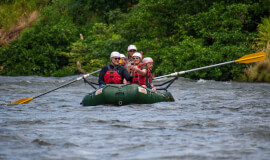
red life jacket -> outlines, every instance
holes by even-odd
[[[119,74],[116,69],[113,69],[109,66],[111,65],[108,65],[108,69],[104,76],[104,82],[107,84],[121,84],[122,82],[122,78]]]
[[[149,69],[146,76],[143,76],[139,75],[139,85],[147,85],[147,86],[151,84],[154,77]]]
[[[132,79],[131,83],[134,84],[139,84],[139,74],[136,70],[135,72],[134,70]],[[139,69],[143,64],[144,63],[139,63],[138,66]]]

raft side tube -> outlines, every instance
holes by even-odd
[[[136,84],[109,84],[105,86],[90,93],[84,97],[81,104],[84,106],[92,106],[109,104],[116,105],[125,105],[134,103],[135,104],[147,104],[159,102],[167,102],[174,101],[174,99],[170,92],[164,91],[154,91],[150,89],[146,88],[143,87]]]

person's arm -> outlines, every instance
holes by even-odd
[[[152,90],[156,91],[156,87],[155,89],[154,84],[151,84]]]
[[[123,82],[123,84],[127,84],[128,82],[124,77]]]
[[[123,72],[122,76],[124,76],[121,78],[126,79],[126,81],[131,81],[132,79],[132,78],[129,74],[126,68],[123,67],[123,71],[122,74]]]
[[[133,70],[137,72],[142,76],[145,76],[147,73],[147,69],[143,68],[144,69],[141,69],[136,66],[135,67],[134,65]]]
[[[103,84],[106,85],[106,83],[104,81],[104,76],[106,73],[108,69],[107,70],[107,66],[104,66],[101,70],[100,72],[98,81],[99,85]]]
[[[126,68],[128,72],[131,77],[133,76],[132,73],[132,66],[134,66],[130,64],[134,62],[129,61],[126,66]]]

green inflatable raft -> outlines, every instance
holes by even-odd
[[[84,106],[88,106],[103,105],[107,104],[116,105],[139,104],[147,104],[159,102],[167,102],[174,101],[174,99],[170,92],[164,91],[154,91],[150,89],[145,88],[136,84],[109,84],[105,86],[90,93],[84,97],[81,103]]]

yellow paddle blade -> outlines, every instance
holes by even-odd
[[[32,99],[33,101],[34,97],[30,98],[25,98],[9,103],[10,104],[28,104]]]
[[[236,60],[235,61],[235,62],[242,63],[251,63],[265,60],[266,58],[266,53],[264,52],[256,52],[258,53],[249,54],[242,57]]]

